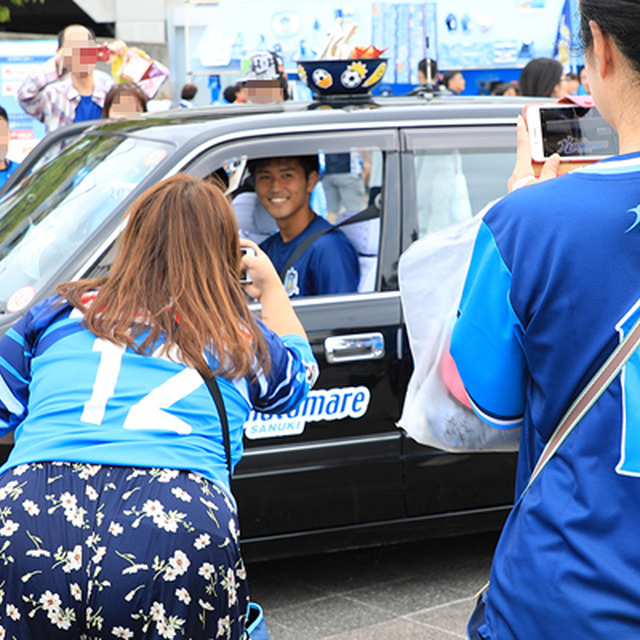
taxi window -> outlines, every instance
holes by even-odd
[[[417,237],[421,237],[455,223],[468,219],[479,212],[490,202],[506,194],[508,179],[512,171],[515,159],[515,142],[512,132],[504,129],[495,131],[477,129],[458,133],[454,131],[411,132],[408,147],[412,150],[410,166],[412,175],[408,181],[415,203],[416,218],[414,222]]]

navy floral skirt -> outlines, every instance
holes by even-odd
[[[0,476],[0,640],[97,639],[212,639],[237,640],[243,636],[248,597],[246,575],[238,544],[239,532],[235,507],[223,489],[199,476],[185,471],[54,462],[28,464],[9,470]]]

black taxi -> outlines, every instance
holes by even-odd
[[[0,196],[0,332],[4,331],[32,305],[52,294],[58,282],[107,273],[115,242],[124,228],[126,207],[149,186],[179,171],[203,178],[224,170],[231,194],[243,192],[249,159],[318,154],[325,169],[333,153],[349,158],[349,175],[361,199],[335,212],[321,181],[311,204],[343,228],[359,253],[362,277],[357,293],[296,298],[293,303],[310,339],[322,372],[314,390],[298,411],[280,416],[251,415],[245,426],[245,455],[234,476],[234,490],[239,502],[244,551],[248,558],[263,558],[500,528],[513,499],[514,454],[447,454],[417,444],[396,426],[412,366],[396,271],[400,254],[422,236],[481,210],[490,201],[504,194],[515,156],[515,121],[524,104],[517,99],[426,96],[360,100],[200,108],[147,115],[141,119],[69,126],[50,135],[28,156]],[[245,201],[241,229],[261,218]],[[259,227],[246,233],[269,233]]]

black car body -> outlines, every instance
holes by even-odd
[[[266,419],[256,415],[246,425],[245,454],[234,477],[234,490],[239,501],[244,550],[249,557],[266,557],[500,528],[513,499],[514,454],[451,455],[416,444],[396,427],[412,365],[398,288],[397,269],[399,255],[421,235],[453,221],[461,212],[478,212],[486,203],[504,194],[515,156],[515,120],[524,103],[506,99],[409,98],[355,103],[289,103],[278,105],[196,109],[152,115],[140,120],[71,127],[53,134],[23,163],[0,203],[0,331],[4,332],[28,307],[53,294],[57,282],[106,273],[127,207],[149,186],[179,170],[203,178],[222,167],[238,178],[248,158],[316,153],[357,153],[370,159],[369,192],[379,194],[380,211],[374,239],[373,270],[369,290],[352,294],[295,299],[294,306],[307,331],[322,372],[313,395],[296,415]]]

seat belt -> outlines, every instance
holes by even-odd
[[[380,209],[375,204],[371,204],[370,206],[338,224],[325,228],[307,237],[293,252],[279,273],[280,279],[284,282],[287,272],[291,267],[305,252],[314,241],[321,236],[336,229],[347,225],[370,220],[380,217]]]

